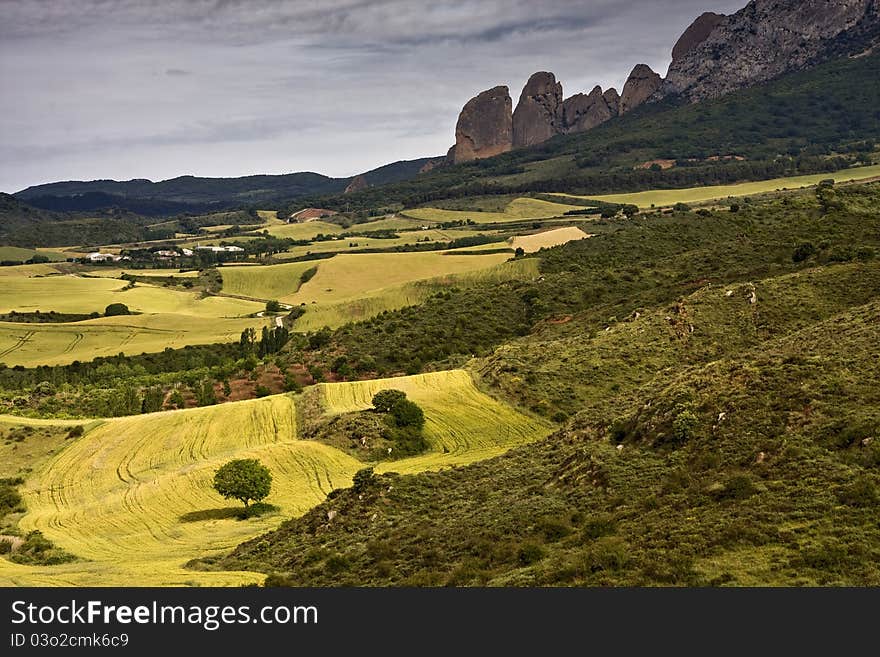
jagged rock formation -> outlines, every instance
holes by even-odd
[[[507,86],[498,86],[481,93],[467,103],[460,114],[456,128],[456,143],[447,158],[456,163],[465,162],[494,156],[512,149],[512,103]]]
[[[686,30],[679,39],[673,48],[672,55],[673,62],[679,61],[688,53],[705,41],[719,24],[723,21],[725,15],[712,12],[706,12],[696,19]]]
[[[562,132],[563,97],[561,84],[557,82],[554,73],[538,72],[531,76],[523,90],[513,116],[513,148],[519,148],[539,144]]]
[[[616,116],[620,114],[620,96],[615,88],[610,88],[604,92],[603,96],[613,116]]]
[[[644,64],[639,64],[632,71],[623,89],[620,100],[619,115],[624,115],[644,103],[660,90],[663,81],[660,75],[655,72],[648,66]]]
[[[670,67],[661,95],[679,93],[692,101],[722,96],[733,91],[769,80],[789,72],[809,67],[830,57],[861,52],[878,41],[880,0],[754,0],[739,12],[720,21],[700,43],[686,47],[688,41],[699,36],[698,31],[693,32]]]
[[[354,178],[344,190],[344,194],[350,194],[367,188],[369,185],[366,179],[363,175],[359,175]]]
[[[614,98],[614,108],[610,107],[600,86],[596,86],[590,94],[577,94],[563,101],[563,120],[564,132],[569,133],[582,132],[593,128],[609,120],[618,113],[618,102]]]

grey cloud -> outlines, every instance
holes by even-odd
[[[304,168],[344,177],[397,159],[440,154],[452,143],[454,123],[461,106],[479,90],[508,83],[515,98],[529,74],[537,70],[554,70],[569,95],[596,85],[620,87],[634,64],[643,62],[664,71],[674,41],[691,20],[704,10],[735,11],[746,0],[542,0],[456,0],[415,2],[411,0],[305,0],[291,3],[262,0],[0,0],[0,87],[11,92],[0,95],[0,191],[14,191],[28,185],[58,179],[136,177],[161,178],[179,174],[232,175]]]

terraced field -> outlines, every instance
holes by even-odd
[[[567,205],[562,198],[560,203],[554,203],[537,199],[525,198],[519,198],[514,200],[505,208],[504,212],[479,212],[448,210],[433,208],[418,208],[405,211],[402,216],[430,222],[472,221],[478,224],[512,222],[533,219],[543,219],[563,216],[566,211],[583,209],[583,206]]]
[[[21,566],[0,559],[0,585],[234,585],[261,581],[262,575],[252,573],[188,571],[181,567],[191,559],[221,553],[241,542],[276,526],[285,518],[303,513],[323,499],[331,489],[346,486],[363,463],[331,447],[297,439],[294,397],[283,395],[210,407],[107,420],[64,449],[26,481],[23,491],[28,511],[20,523],[23,531],[38,529],[59,546],[79,556],[81,561],[50,567]],[[549,434],[549,424],[523,415],[479,392],[467,372],[453,371],[365,383],[325,384],[320,388],[329,414],[364,408],[375,390],[392,387],[404,390],[426,410],[427,430],[432,453],[380,466],[382,471],[415,472],[479,460]],[[258,458],[274,472],[273,492],[266,501],[281,508],[278,513],[246,521],[234,519],[234,509],[210,488],[214,469],[231,458]]]
[[[837,172],[775,179],[722,186],[711,186],[672,190],[655,190],[637,193],[604,195],[586,197],[563,194],[555,194],[563,203],[566,198],[589,199],[611,203],[634,204],[642,208],[671,206],[677,203],[698,203],[735,197],[740,197],[777,191],[785,189],[789,190],[816,185],[822,180],[831,179],[837,182],[867,180],[880,176],[880,165],[841,170]]]

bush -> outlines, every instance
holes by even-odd
[[[672,425],[672,432],[673,440],[678,444],[684,444],[693,437],[693,433],[699,421],[696,415],[691,411],[687,409],[680,409],[677,413]]]
[[[120,303],[112,303],[105,308],[104,315],[108,317],[115,316],[131,315],[132,314],[126,304]]]
[[[798,263],[805,261],[814,254],[815,254],[816,250],[813,244],[809,242],[799,244],[796,248],[792,256],[793,262]]]
[[[527,542],[522,545],[518,552],[518,557],[519,563],[525,566],[536,563],[544,558],[546,553],[543,547],[539,544],[532,542]]]
[[[378,391],[373,397],[372,402],[374,409],[378,412],[390,412],[397,403],[406,399],[406,394],[402,391],[391,389]]]
[[[265,308],[266,312],[273,313],[277,313],[281,311],[281,305],[279,301],[275,300],[267,301]]]
[[[407,399],[400,399],[391,409],[391,415],[398,427],[412,427],[418,429],[423,429],[425,422],[424,411],[415,403]]]
[[[372,467],[368,467],[357,471],[353,478],[353,488],[355,492],[362,492],[375,482],[376,478]]]
[[[236,459],[225,464],[216,471],[212,485],[219,494],[228,499],[233,498],[239,500],[248,508],[250,501],[259,502],[270,494],[272,478],[270,471],[256,459]]]

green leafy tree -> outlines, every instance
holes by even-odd
[[[372,402],[373,406],[376,411],[385,413],[390,412],[397,403],[406,399],[406,394],[400,390],[390,389],[378,391],[373,397]]]
[[[251,501],[259,502],[268,496],[271,490],[272,477],[269,469],[255,459],[236,459],[225,464],[216,471],[213,481],[213,488],[226,499],[238,499],[247,508]]]
[[[266,312],[273,313],[277,313],[281,311],[281,305],[279,301],[275,300],[271,300],[266,303]]]
[[[398,427],[412,427],[419,430],[423,428],[425,423],[424,411],[415,403],[407,399],[401,399],[393,405],[390,412]]]

